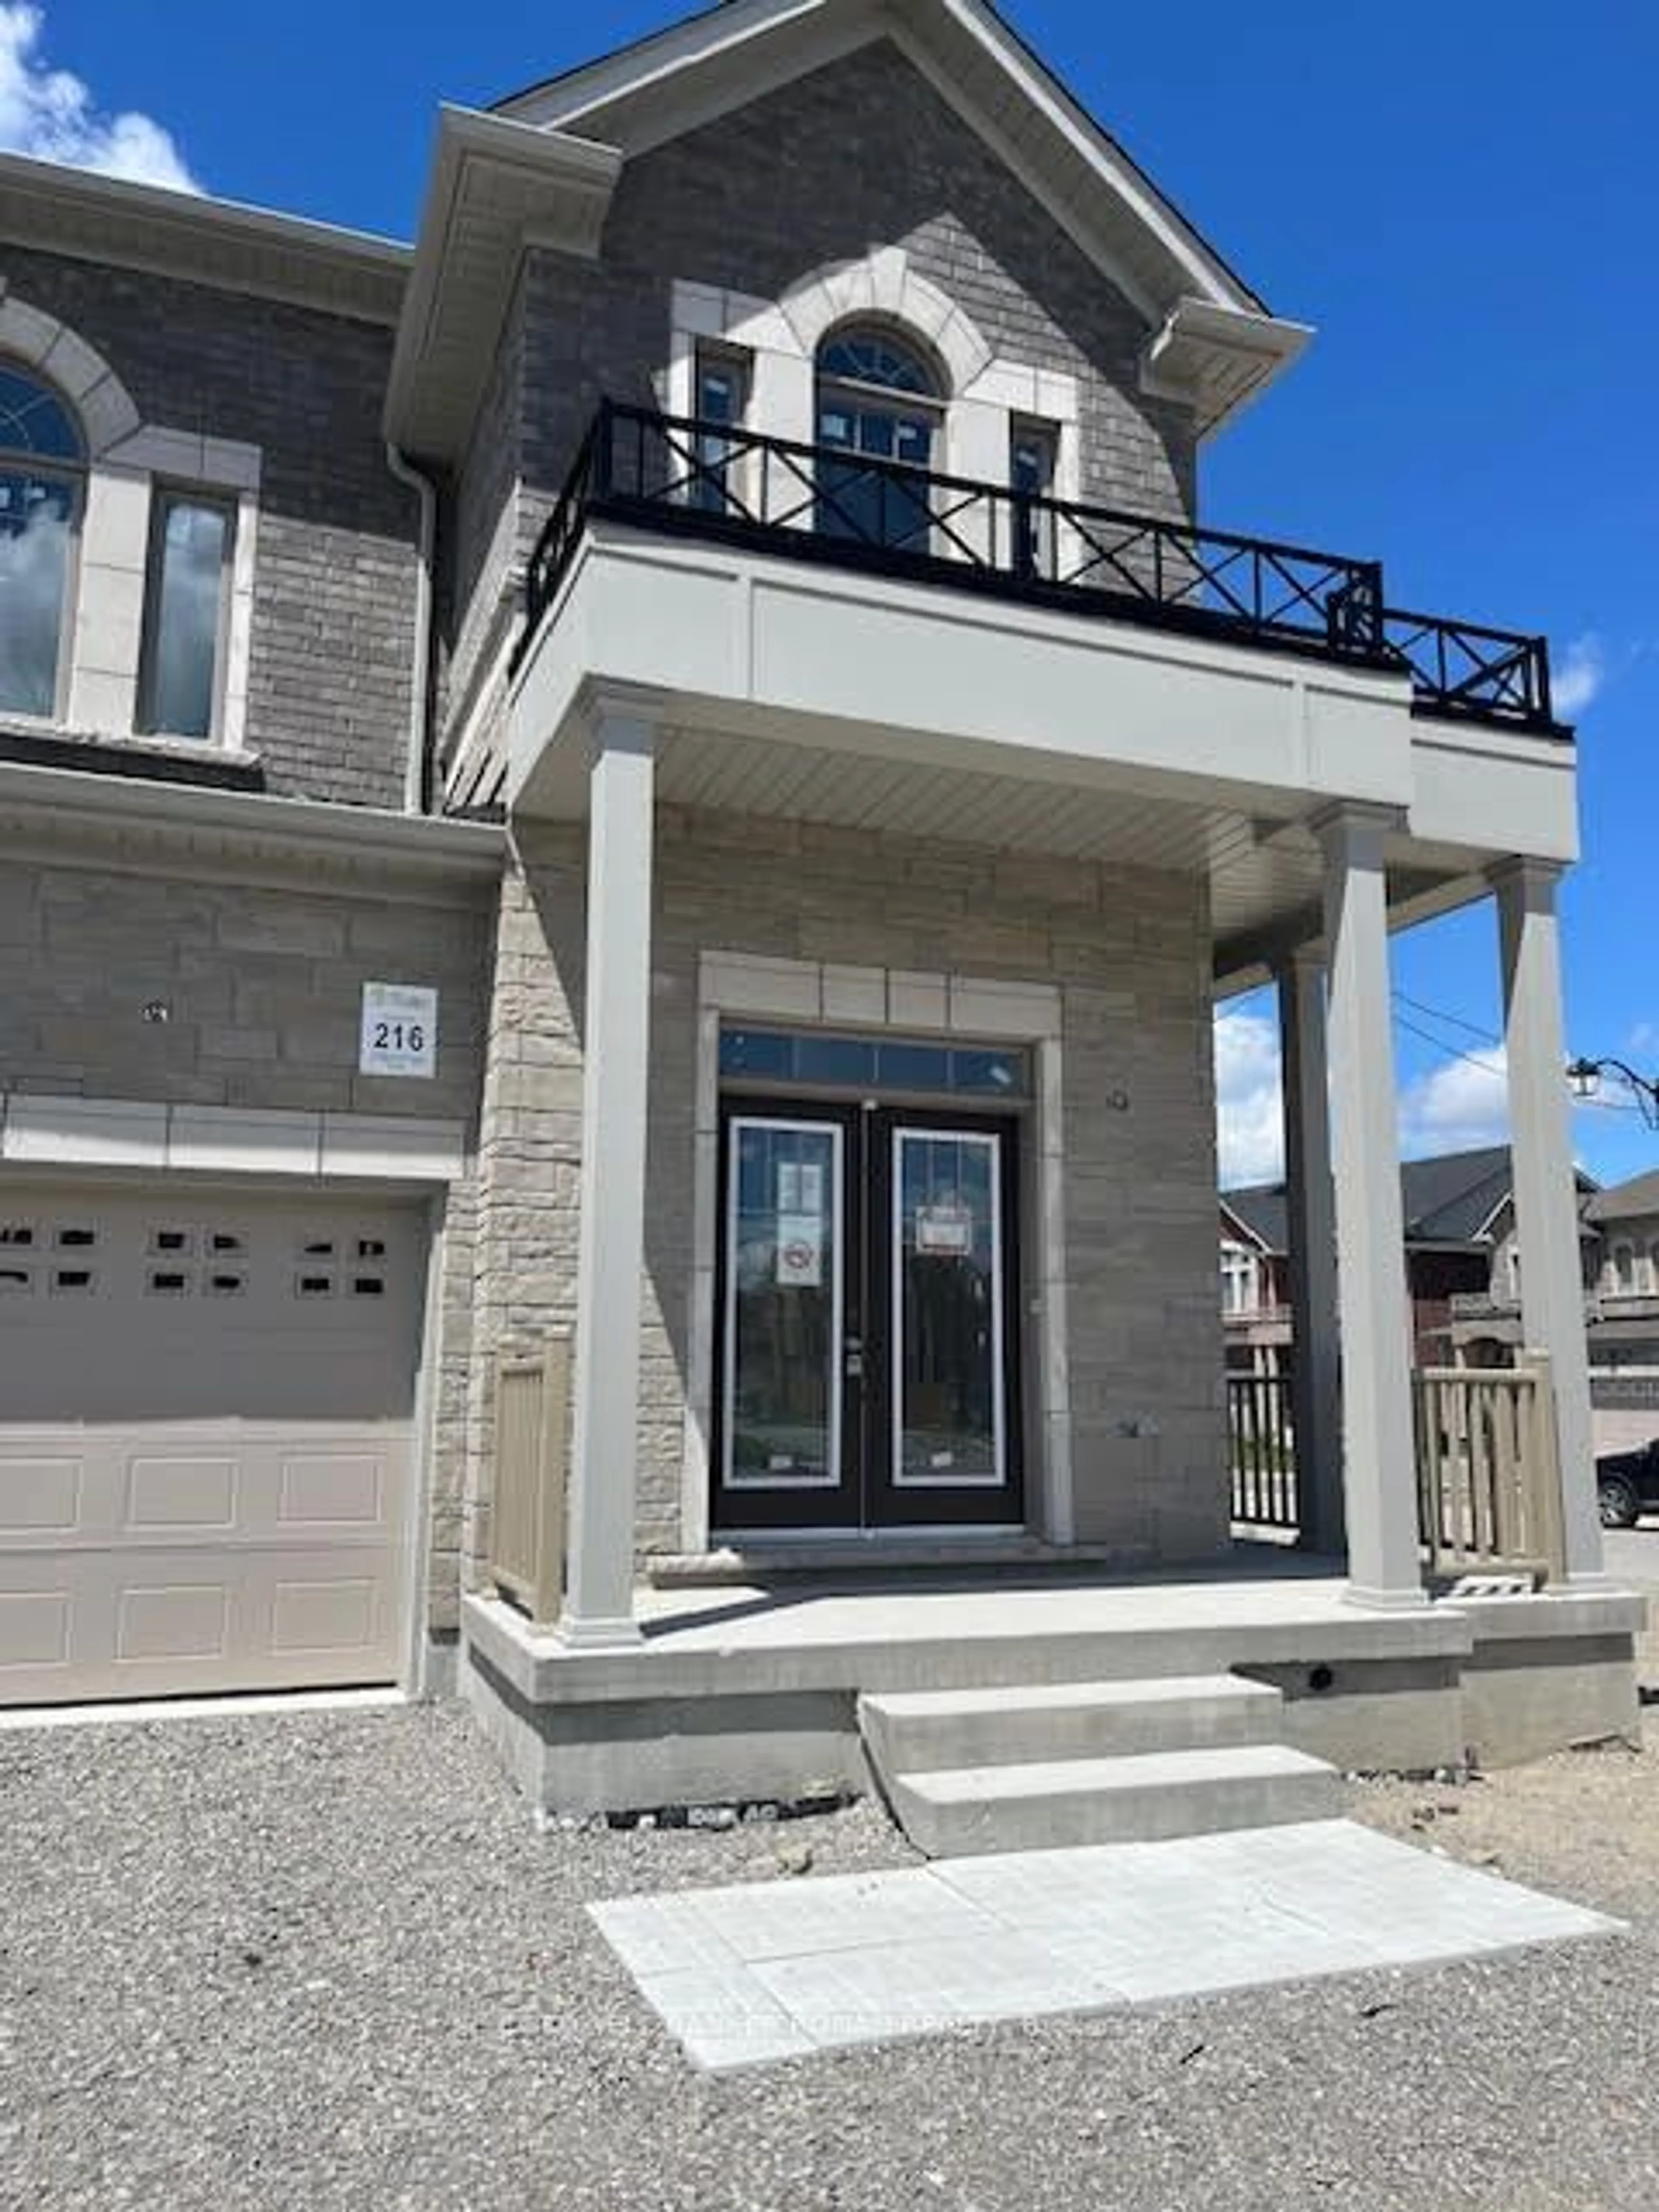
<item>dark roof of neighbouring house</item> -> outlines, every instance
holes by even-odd
[[[1592,1200],[1587,1212],[1587,1218],[1596,1224],[1659,1213],[1659,1170],[1650,1170],[1623,1182],[1599,1191]]]
[[[1417,1245],[1468,1245],[1479,1243],[1492,1218],[1510,1194],[1513,1173],[1508,1147],[1496,1146],[1401,1163],[1401,1194],[1407,1242]],[[1221,1202],[1267,1252],[1283,1253],[1289,1248],[1286,1188],[1283,1182],[1221,1192]],[[1659,1212],[1659,1175],[1637,1180],[1653,1185],[1653,1211]],[[1580,1191],[1595,1191],[1595,1184],[1579,1171]],[[1599,1218],[1598,1199],[1593,1200],[1588,1218]]]
[[[1265,1252],[1283,1254],[1288,1250],[1288,1204],[1285,1186],[1282,1182],[1223,1191],[1220,1195],[1223,1207],[1233,1215]]]

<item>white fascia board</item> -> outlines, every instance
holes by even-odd
[[[738,51],[758,36],[822,12],[823,0],[727,0],[596,61],[497,103],[495,112],[540,128],[566,129],[613,103],[665,82],[686,70]]]
[[[1155,238],[1170,259],[1187,273],[1189,288],[1218,304],[1263,313],[1264,303],[1243,283],[1034,53],[982,0],[895,0],[910,17],[942,15],[958,26],[991,55],[1045,123]]]
[[[394,351],[384,420],[387,437],[423,456],[450,458],[466,428],[493,361],[495,337],[512,294],[523,247],[532,241],[594,259],[623,159],[617,148],[453,105],[441,110],[436,152]],[[446,362],[434,366],[432,356],[452,316],[460,321]]]
[[[77,827],[198,838],[243,839],[300,854],[331,852],[349,860],[488,881],[498,877],[505,852],[505,831],[496,825],[118,775],[0,761],[0,829],[9,839],[27,829],[45,842],[70,842]]]
[[[405,243],[270,210],[87,172],[11,153],[0,153],[0,235],[39,250],[106,259],[148,271],[326,307],[384,323],[396,320],[412,252]]]
[[[1271,1257],[1283,1256],[1253,1227],[1237,1213],[1228,1201],[1228,1194],[1223,1191],[1219,1197],[1219,1209],[1226,1221],[1237,1233],[1237,1241],[1246,1248],[1254,1249],[1260,1256]]]

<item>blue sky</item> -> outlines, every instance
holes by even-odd
[[[1321,336],[1297,372],[1212,447],[1203,479],[1205,511],[1213,522],[1388,560],[1395,594],[1419,607],[1548,632],[1580,711],[1585,860],[1566,891],[1570,1044],[1659,1073],[1659,981],[1646,933],[1659,794],[1659,565],[1652,555],[1659,459],[1646,386],[1659,345],[1651,224],[1659,191],[1651,90],[1659,79],[1659,10],[1635,1],[1396,0],[1383,12],[1285,0],[1267,9],[1193,0],[1177,15],[1076,0],[1007,0],[1006,13],[1279,312],[1316,323]],[[482,103],[675,19],[673,0],[589,0],[580,7],[290,1],[261,9],[212,0],[0,0],[0,142],[159,177],[190,177],[212,192],[406,238],[413,231],[437,102]],[[1435,1152],[1501,1136],[1501,1084],[1468,1060],[1498,1029],[1497,952],[1486,909],[1412,933],[1397,943],[1402,1127],[1407,1150]],[[1228,1158],[1236,1175],[1273,1169],[1271,1009],[1249,1004],[1230,1018],[1221,1048]],[[1612,1106],[1577,1116],[1580,1155],[1606,1180],[1659,1164],[1659,1135]]]

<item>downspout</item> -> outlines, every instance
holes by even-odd
[[[419,507],[415,646],[404,775],[404,811],[416,815],[425,811],[425,783],[430,732],[430,692],[434,638],[434,564],[438,492],[432,480],[414,466],[394,442],[386,442],[386,462],[392,477],[416,494]]]

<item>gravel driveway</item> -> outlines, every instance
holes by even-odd
[[[637,1999],[581,1909],[587,1899],[681,1884],[787,1878],[805,1848],[819,1873],[907,1858],[874,1810],[738,1832],[538,1833],[456,1710],[419,1708],[0,1734],[0,2205],[199,2212],[244,2207],[495,2212],[520,2207],[835,2212],[1018,2212],[1488,2206],[1495,2212],[1649,2212],[1658,2201],[1659,1763],[1621,1751],[1578,1754],[1457,1790],[1380,1784],[1358,1793],[1362,1818],[1635,1921],[1632,1937],[1410,1976],[1385,1974],[1090,2021],[1003,2027],[714,2080],[692,2074]]]

